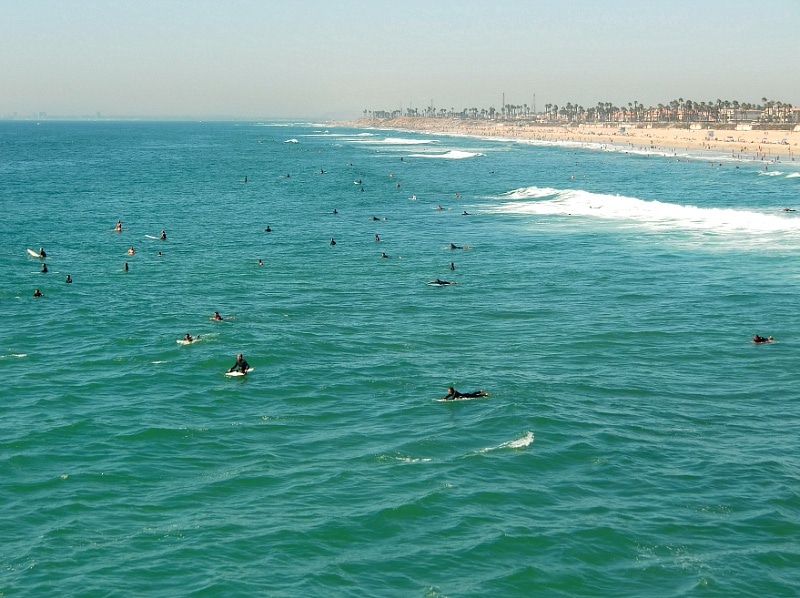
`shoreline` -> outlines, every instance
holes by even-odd
[[[418,117],[401,117],[393,119],[360,119],[350,124],[360,127],[393,129],[488,138],[562,144],[567,143],[590,144],[600,147],[609,146],[616,151],[629,151],[675,155],[696,151],[704,151],[738,160],[773,162],[785,160],[794,162],[800,154],[800,132],[793,129],[762,129],[740,130],[736,128],[706,128],[682,126],[648,127],[631,123],[564,125],[526,123],[519,121],[476,121],[456,119],[438,119]]]

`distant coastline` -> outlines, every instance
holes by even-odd
[[[567,124],[539,123],[522,120],[472,120],[460,118],[431,118],[430,117],[361,118],[351,124],[361,127],[396,129],[444,134],[539,141],[544,142],[610,145],[617,149],[671,154],[695,150],[706,150],[748,160],[795,160],[800,152],[800,126],[793,124],[747,124],[714,126],[710,123],[672,123],[668,125],[657,125],[650,123],[601,123]]]

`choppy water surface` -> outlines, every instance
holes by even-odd
[[[655,156],[397,132],[264,123],[108,123],[0,122],[0,300],[5,314],[0,332],[0,498],[3,502],[0,593],[9,595],[622,596],[791,596],[797,592],[800,526],[796,296],[800,269],[800,211],[800,169],[793,163],[762,164],[695,157]],[[489,390],[487,399],[437,403],[449,387]],[[255,369],[244,379],[224,376],[240,351]],[[750,344],[753,333],[775,336],[767,346]],[[186,347],[175,342],[188,333],[201,339]],[[25,253],[43,246],[48,255],[43,261]],[[425,285],[438,277],[456,285]],[[208,320],[216,309],[226,321]]]

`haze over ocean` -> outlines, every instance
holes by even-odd
[[[582,147],[285,123],[30,122],[0,122],[0,298],[5,314],[0,334],[0,500],[5,506],[0,522],[0,595],[450,596],[791,596],[797,593],[800,458],[797,401],[800,324],[794,316],[800,270],[800,211],[798,164],[733,161],[722,155],[646,155]],[[451,384],[461,391],[487,389],[488,399],[437,403]],[[224,376],[240,351],[255,369],[245,378]],[[754,333],[776,338],[763,346],[749,342]],[[187,347],[175,342],[188,333],[201,338]],[[437,277],[457,284],[439,287],[424,284]],[[43,246],[44,261],[26,254]],[[209,321],[215,309],[227,320]]]

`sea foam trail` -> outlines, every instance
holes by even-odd
[[[409,157],[418,158],[443,159],[462,159],[480,156],[485,156],[485,154],[478,152],[470,152],[458,150],[451,150],[442,154],[426,153],[422,153],[410,154]]]
[[[434,139],[418,139],[391,137],[387,137],[379,140],[363,139],[352,140],[353,143],[368,144],[395,145],[422,145],[439,143],[439,141]]]
[[[481,449],[477,453],[485,453],[491,451],[507,448],[524,448],[530,445],[534,439],[534,435],[532,431],[528,431],[521,437],[510,441],[504,442],[498,445]]]
[[[533,186],[512,190],[498,197],[503,203],[496,206],[495,210],[506,213],[549,215],[575,215],[640,224],[651,228],[667,230],[683,229],[722,233],[800,233],[800,219],[783,214],[771,214],[744,209],[718,208],[706,208],[617,195],[601,194],[571,189],[560,190]]]

